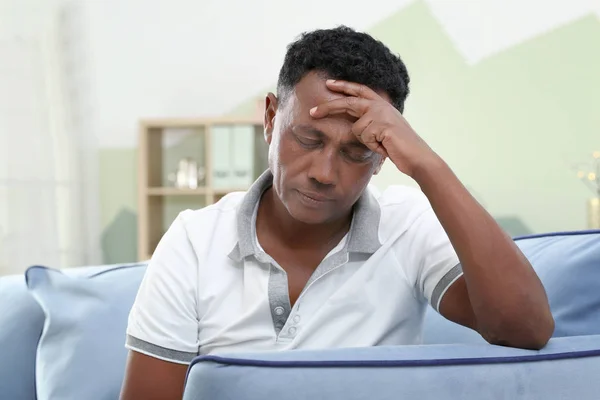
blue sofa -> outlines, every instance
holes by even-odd
[[[445,320],[430,309],[427,314],[423,334],[423,345],[415,346],[343,349],[252,354],[234,354],[196,358],[188,370],[184,400],[257,399],[372,399],[600,399],[600,231],[584,231],[531,236],[514,239],[535,267],[547,291],[556,323],[554,337],[542,351],[531,351],[488,345],[474,332]],[[24,275],[0,277],[0,398],[13,400],[36,399],[118,399],[127,354],[124,345],[127,316],[146,266],[141,263],[59,270],[38,266],[29,268]]]

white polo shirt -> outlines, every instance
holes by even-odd
[[[272,175],[267,171],[245,192],[229,194],[217,203],[195,211],[184,211],[178,216],[160,242],[149,264],[129,317],[126,348],[176,363],[188,363],[197,355],[237,352],[417,344],[421,342],[422,322],[427,302],[437,309],[446,290],[463,273],[457,256],[427,199],[419,190],[395,185],[380,193],[369,187],[356,204],[349,233],[324,259],[313,274],[294,306],[290,306],[286,272],[259,245],[255,231],[256,212],[262,194],[272,183]]]

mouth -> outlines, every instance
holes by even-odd
[[[320,205],[329,202],[333,201],[334,200],[330,198],[317,193],[309,192],[303,192],[298,190],[298,192],[300,196],[304,201],[310,203],[308,204]]]

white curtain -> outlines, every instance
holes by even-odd
[[[0,30],[0,275],[23,272],[29,265],[42,265],[61,267],[95,264],[100,263],[98,220],[96,162],[94,143],[84,125],[73,119],[73,102],[66,83],[70,77],[64,63],[64,39],[60,34],[56,10],[49,9],[46,15],[32,15],[30,9],[7,17],[14,25]]]

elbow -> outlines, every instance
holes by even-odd
[[[498,324],[492,329],[488,329],[481,333],[484,339],[490,344],[532,350],[540,350],[544,348],[552,337],[555,327],[555,322],[550,312],[542,317],[523,321],[506,320],[502,323]]]
[[[538,347],[535,349],[538,350],[544,348],[554,334],[555,326],[555,320],[549,310],[548,315],[545,317],[544,322],[541,328],[537,330],[536,343]]]

